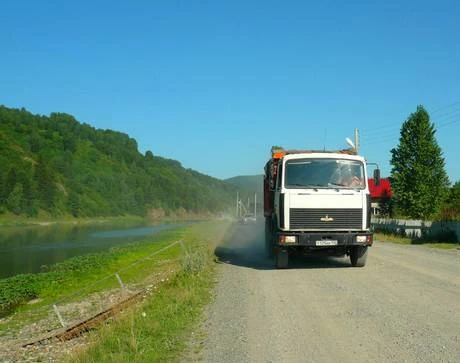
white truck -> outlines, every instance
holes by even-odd
[[[350,256],[351,266],[365,266],[369,246],[373,244],[373,234],[370,229],[371,211],[371,201],[368,185],[366,161],[362,156],[357,156],[353,149],[334,151],[294,150],[272,149],[272,156],[265,165],[264,189],[265,244],[268,255],[275,258],[277,268],[288,268],[289,256],[295,254],[317,254],[335,256]],[[374,182],[379,183],[380,173],[378,167],[374,172]]]

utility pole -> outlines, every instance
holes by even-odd
[[[359,129],[357,128],[355,128],[355,148],[357,155],[359,152]]]
[[[256,216],[256,209],[257,197],[257,193],[255,193],[254,196],[254,218],[258,218]]]

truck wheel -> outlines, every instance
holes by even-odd
[[[276,253],[275,260],[277,269],[285,269],[288,267],[289,261],[289,254],[287,250],[285,250],[279,249]]]
[[[368,252],[368,247],[366,246],[353,246],[350,253],[350,257],[351,265],[354,267],[361,267],[365,266]]]
[[[274,257],[274,249],[272,241],[272,239],[271,235],[267,235],[269,236],[266,236],[265,247],[265,249],[267,257],[272,258]]]

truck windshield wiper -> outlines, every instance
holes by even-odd
[[[348,189],[359,190],[363,188],[359,186],[352,186],[341,184],[332,183],[328,183],[329,188],[330,187],[333,187],[337,189],[342,188]]]
[[[321,184],[304,184],[296,183],[293,183],[288,185],[289,186],[297,186],[307,188],[312,188],[325,187],[325,185]]]
[[[328,186],[337,187],[346,187],[346,185],[342,184],[332,183],[328,183]]]

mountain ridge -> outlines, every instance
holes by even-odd
[[[254,175],[241,175],[225,179],[224,181],[251,192],[259,193],[263,193],[263,174],[258,174]]]

